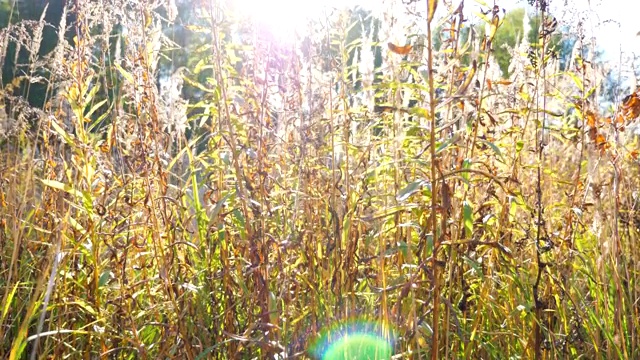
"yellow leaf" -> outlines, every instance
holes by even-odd
[[[133,76],[133,75],[128,72],[118,64],[115,64],[116,69],[118,70],[123,77],[131,83],[133,83],[135,82]]]
[[[428,0],[428,23],[432,23],[431,22],[433,19],[435,11],[437,7],[437,4],[438,0]]]
[[[86,231],[82,225],[75,220],[75,218],[68,216],[67,218],[68,222],[72,227],[74,229],[84,235],[86,234]]]
[[[53,119],[52,118],[51,125],[56,133],[61,136],[65,143],[70,144],[74,143],[73,142],[73,136],[71,135],[62,128],[57,122],[57,120]]]
[[[78,197],[82,197],[84,195],[79,190],[75,189],[69,185],[60,182],[55,180],[41,179],[39,180],[46,186],[56,189],[64,191],[72,195],[74,195]]]

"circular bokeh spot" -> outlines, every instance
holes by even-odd
[[[382,337],[376,335],[361,333],[348,334],[337,340],[335,343],[331,344],[322,358],[324,360],[387,360],[391,358],[392,352],[392,348],[390,343]]]
[[[374,321],[361,317],[360,317],[334,323],[324,329],[318,334],[318,338],[311,342],[309,351],[315,360],[389,360],[393,354],[394,345],[396,334],[386,321]]]

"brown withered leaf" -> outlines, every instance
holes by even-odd
[[[401,55],[407,55],[413,48],[411,45],[399,46],[390,42],[387,44],[389,49],[394,53]]]

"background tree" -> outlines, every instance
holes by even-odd
[[[509,77],[509,73],[508,69],[512,58],[508,48],[514,48],[521,43],[525,36],[531,47],[535,50],[540,48],[539,30],[541,22],[540,15],[532,14],[526,14],[529,20],[530,28],[527,34],[525,34],[524,19],[526,12],[524,8],[517,8],[506,13],[502,24],[498,29],[493,42],[493,53],[498,64],[504,76]],[[560,28],[551,36],[551,41],[548,47],[550,51],[556,51],[561,61],[561,70],[570,55],[572,44],[576,41],[573,37],[565,33]],[[485,34],[485,30],[484,23],[476,26],[480,34]]]

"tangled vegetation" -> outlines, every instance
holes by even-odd
[[[338,11],[309,25],[308,35],[284,42],[220,2],[78,0],[43,11],[34,19],[7,18],[0,35],[1,90],[0,139],[0,358],[228,359],[341,358],[342,347],[329,347],[347,332],[364,345],[384,341],[381,351],[360,352],[368,357],[470,359],[640,358],[640,288],[638,136],[630,130],[640,114],[640,92],[610,97],[612,105],[605,108],[607,70],[580,32],[562,35],[546,1],[531,1],[536,13],[521,20],[533,37],[500,33],[506,15],[499,6],[484,7],[475,27],[469,25],[464,1],[387,1],[380,12]],[[2,12],[18,15],[19,1]],[[498,49],[495,43],[500,36],[510,38]]]

